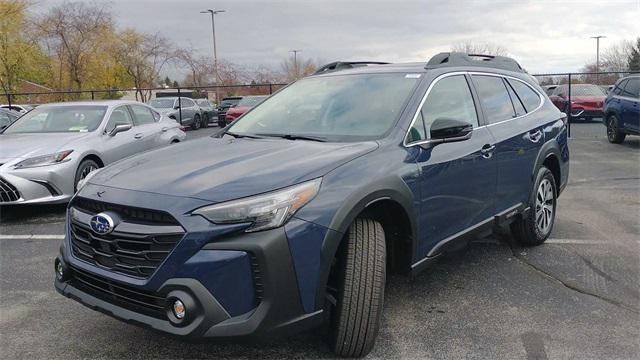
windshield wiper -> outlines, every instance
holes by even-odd
[[[244,134],[240,134],[227,131],[222,134],[227,134],[236,138],[248,138],[257,139],[261,139],[264,137],[254,135]]]
[[[326,142],[329,140],[325,137],[317,136],[304,135],[294,134],[258,134],[258,135],[270,137],[277,137],[286,139],[291,140],[305,140],[321,142]]]

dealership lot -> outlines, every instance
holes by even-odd
[[[464,250],[448,256],[414,279],[398,276],[389,277],[381,332],[371,357],[440,358],[635,358],[640,351],[640,223],[640,138],[630,137],[621,146],[607,143],[604,126],[594,123],[576,123],[572,126],[570,183],[560,199],[555,230],[546,245],[536,248],[514,248],[494,237],[479,239]],[[53,262],[63,234],[64,205],[2,209],[0,216],[0,299],[4,305],[0,311],[0,357],[5,358],[181,358],[232,357],[301,358],[332,357],[318,332],[262,344],[218,343],[188,343],[164,335],[125,324],[59,296],[53,289]],[[189,132],[189,138],[204,136],[218,128]]]

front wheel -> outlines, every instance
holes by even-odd
[[[555,219],[556,199],[557,195],[556,188],[556,183],[553,175],[549,169],[542,165],[538,172],[533,192],[530,197],[529,210],[522,217],[511,224],[512,234],[517,243],[523,246],[535,246],[544,243],[551,233]]]
[[[333,350],[337,355],[345,357],[359,357],[367,355],[373,347],[378,331],[382,313],[386,275],[386,257],[385,234],[380,223],[370,219],[356,219],[349,229],[347,237],[343,240],[345,243],[335,268],[337,284],[336,305],[331,317],[331,339]]]
[[[86,178],[89,173],[98,169],[99,165],[95,161],[87,159],[81,162],[76,172],[74,180],[74,192],[77,192],[78,188],[78,183]]]
[[[194,130],[198,130],[201,126],[201,120],[199,115],[197,114],[196,114],[193,119],[193,121],[191,127]]]
[[[626,136],[626,134],[620,131],[619,126],[618,118],[614,115],[610,115],[607,120],[607,137],[609,142],[613,143],[618,144],[623,142]]]

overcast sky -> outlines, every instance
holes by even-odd
[[[262,64],[276,69],[291,49],[302,49],[300,56],[329,62],[336,60],[374,60],[395,62],[426,61],[435,53],[450,50],[452,44],[463,42],[488,42],[504,46],[530,73],[577,71],[586,61],[595,61],[595,40],[588,38],[595,35],[607,35],[601,42],[601,50],[610,44],[640,36],[640,0],[554,1],[383,1],[284,0],[278,1],[260,0],[211,1],[193,0],[112,0],[110,8],[119,27],[132,27],[148,33],[159,32],[181,46],[192,47],[203,54],[212,56],[212,41],[210,16],[198,12],[209,8],[227,10],[224,14],[216,15],[216,33],[218,57],[251,67]],[[63,0],[48,0],[38,3],[37,12]]]

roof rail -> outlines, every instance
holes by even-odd
[[[519,64],[519,63],[510,57],[478,54],[470,54],[458,52],[443,52],[433,56],[428,62],[424,69],[430,69],[449,66],[478,66],[496,68],[518,72],[526,72]]]
[[[347,61],[336,61],[322,66],[313,73],[313,75],[317,75],[326,73],[359,67],[371,65],[380,65],[389,64],[388,62],[366,61],[349,62]]]

